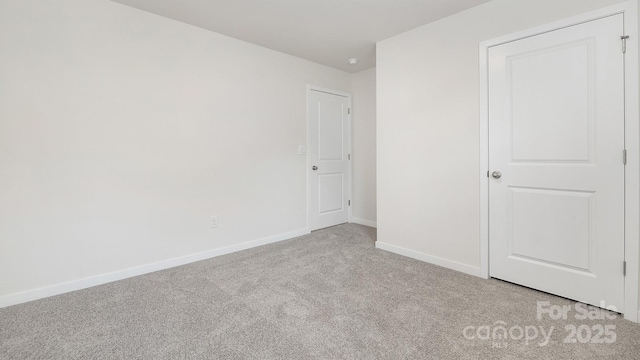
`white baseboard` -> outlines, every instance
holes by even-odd
[[[469,265],[446,259],[434,256],[408,249],[377,241],[375,244],[376,248],[394,253],[443,267],[475,276],[481,277],[481,271],[479,267],[474,267]]]
[[[300,230],[290,232],[267,237],[234,245],[170,259],[126,269],[113,272],[38,288],[17,293],[6,295],[0,297],[0,308],[27,302],[78,290],[149,273],[220,256],[268,244],[286,240],[304,235],[309,234],[309,230],[305,228]]]
[[[373,221],[361,219],[359,218],[352,218],[350,223],[354,223],[370,227],[377,228],[377,223]]]

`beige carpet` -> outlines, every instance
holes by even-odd
[[[577,320],[585,309],[567,300],[495,280],[484,280],[375,249],[375,229],[349,224],[323,230],[296,239],[25,304],[0,309],[0,359],[640,359],[640,326],[621,319]],[[537,320],[538,301],[543,301],[542,307],[569,305],[567,320],[552,320],[547,313]]]

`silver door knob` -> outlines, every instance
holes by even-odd
[[[495,171],[492,173],[492,177],[495,179],[500,179],[502,175],[499,171]]]
[[[317,166],[313,166],[312,169],[314,171],[318,170],[318,167]]]

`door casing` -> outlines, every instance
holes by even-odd
[[[480,263],[481,277],[489,279],[489,180],[487,175],[489,170],[489,125],[488,56],[489,48],[506,43],[579,24],[615,14],[623,14],[625,34],[630,36],[627,45],[625,59],[625,146],[627,152],[627,163],[625,169],[625,255],[626,267],[624,309],[620,309],[626,319],[639,323],[640,315],[638,311],[640,270],[640,120],[640,107],[638,74],[639,70],[638,53],[638,0],[633,0],[591,12],[486,41],[479,43],[480,81],[480,225]]]
[[[307,105],[307,119],[306,123],[307,133],[307,146],[311,145],[311,133],[310,129],[311,113],[310,99],[311,97],[311,91],[315,91],[335,95],[346,97],[348,102],[349,109],[352,109],[352,94],[313,85],[307,85],[306,97]],[[307,191],[307,196],[306,200],[307,206],[307,214],[306,219],[307,227],[307,231],[311,230],[310,218],[311,210],[311,203],[310,199],[311,193],[311,187],[310,170],[313,165],[310,158],[310,152],[307,148],[306,161]],[[352,114],[351,110],[347,117],[348,142],[347,146],[349,154],[352,154]],[[349,179],[347,193],[348,199],[352,199],[353,176],[352,161],[348,160],[347,170],[349,173]],[[352,206],[348,206],[348,222],[351,223],[352,219]]]

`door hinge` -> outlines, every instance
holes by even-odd
[[[348,160],[351,160],[351,154],[348,154]]]
[[[350,116],[350,112],[351,110],[349,107],[348,109],[348,113]]]
[[[623,35],[625,36],[621,36],[622,44],[622,52],[625,53],[626,53],[627,45],[627,39],[631,38],[630,37],[629,35]]]
[[[626,276],[626,263],[627,265],[626,261],[623,261],[623,276]]]
[[[348,206],[352,205],[351,204],[351,200],[348,200]]]
[[[627,163],[627,151],[625,148],[623,151],[623,164],[626,165]]]
[[[490,176],[490,174],[488,170],[486,175],[488,179]]]

